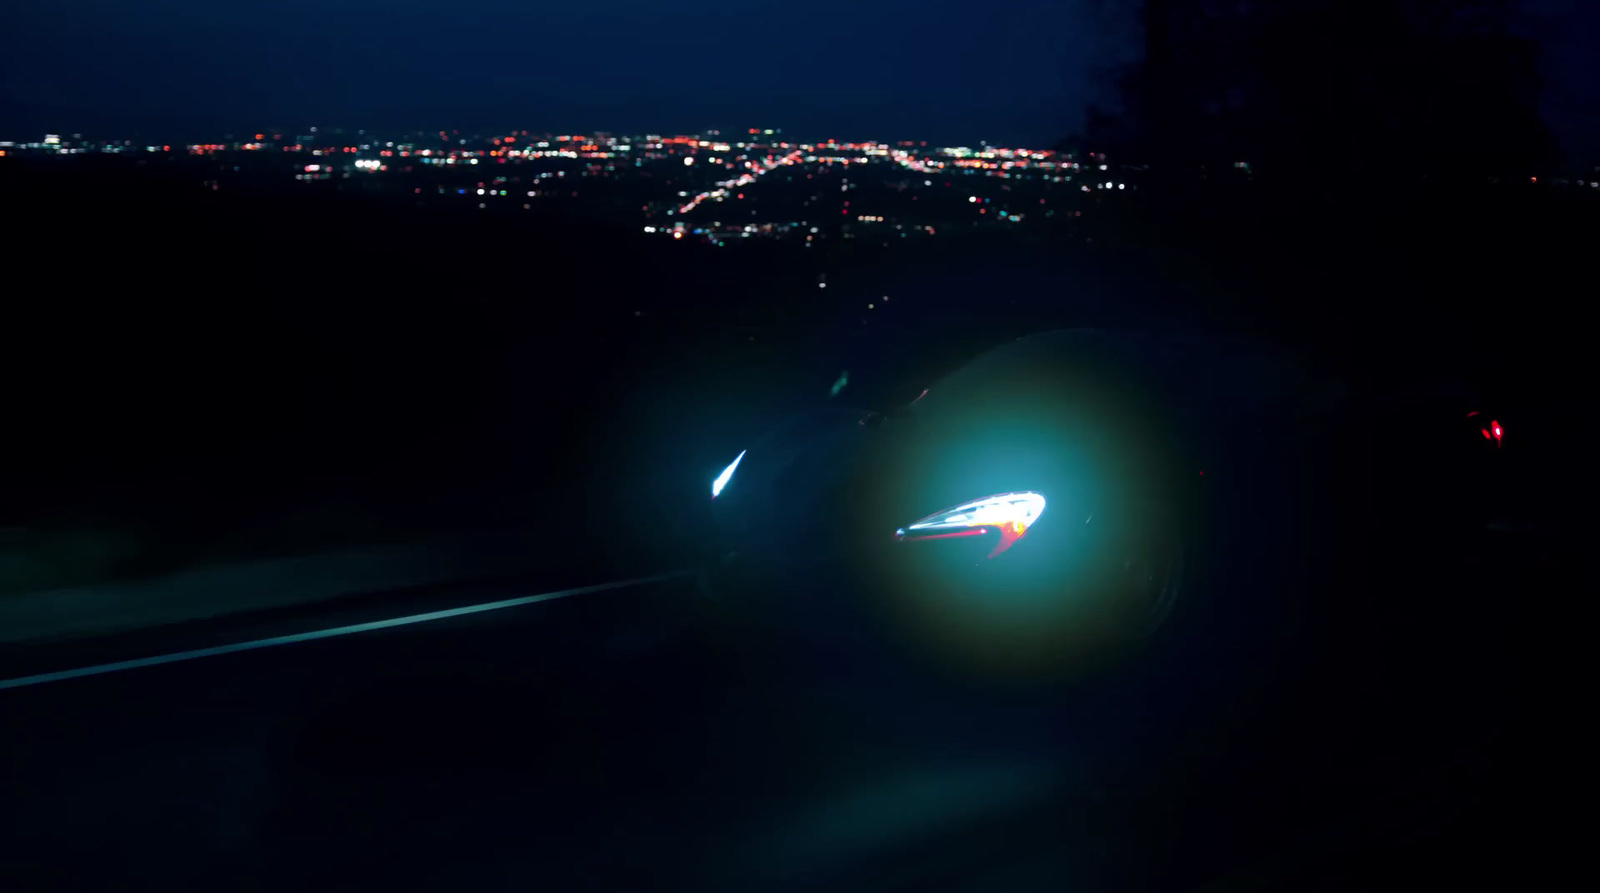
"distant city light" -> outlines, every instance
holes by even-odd
[[[738,238],[797,238],[823,246],[819,227],[802,218],[815,216],[824,219],[833,213],[819,183],[793,197],[792,207],[786,189],[761,200],[763,208],[775,201],[773,220],[763,220],[764,210],[755,209],[742,220],[699,226],[694,214],[705,214],[708,207],[734,200],[742,210],[750,209],[751,185],[778,167],[806,167],[803,171],[786,170],[782,179],[791,184],[809,179],[839,178],[842,195],[863,188],[863,183],[884,183],[901,192],[900,204],[879,209],[862,202],[842,201],[843,232],[829,235],[855,240],[894,227],[899,237],[935,234],[934,224],[949,225],[956,221],[930,219],[950,213],[921,200],[931,197],[912,189],[916,179],[888,175],[878,180],[877,168],[923,174],[923,187],[934,187],[933,173],[942,174],[946,195],[960,195],[953,187],[953,174],[1006,179],[989,199],[970,192],[967,202],[978,206],[980,219],[962,225],[991,228],[1004,222],[1021,223],[1024,215],[1010,211],[1012,207],[1048,206],[1057,210],[1040,210],[1040,220],[1055,216],[1083,216],[1082,212],[1061,207],[1060,196],[1073,185],[1073,171],[1110,168],[1106,155],[1092,152],[1081,163],[1049,150],[1032,150],[989,146],[941,148],[909,141],[890,142],[829,140],[819,143],[788,143],[777,139],[725,142],[712,130],[702,136],[613,136],[601,133],[532,137],[526,130],[511,136],[475,135],[446,131],[389,140],[367,131],[349,139],[318,129],[303,137],[269,133],[247,134],[239,142],[186,144],[177,148],[186,156],[206,155],[216,157],[215,171],[242,170],[224,155],[243,151],[271,157],[281,153],[305,153],[327,160],[312,164],[285,162],[278,176],[316,182],[352,176],[349,171],[369,172],[375,179],[394,169],[396,178],[409,178],[419,165],[431,165],[430,173],[446,174],[436,182],[414,188],[413,195],[445,196],[455,187],[459,196],[509,196],[508,185],[554,179],[564,183],[568,171],[590,183],[599,178],[616,182],[635,175],[641,180],[621,188],[640,188],[642,199],[632,202],[635,221],[642,214],[646,234],[672,232],[675,240],[688,235],[721,247]],[[83,143],[77,134],[48,134],[49,139],[11,146],[0,141],[0,149],[13,155],[29,151],[61,155],[144,150],[152,152],[172,151],[170,146],[133,146],[131,142]],[[465,188],[450,183],[447,170],[487,164],[523,166]],[[701,159],[714,166],[706,177],[718,181],[692,185],[698,150],[722,153]],[[1138,189],[1137,184],[1112,181],[1086,183],[1077,181],[1080,192]],[[527,198],[552,195],[548,188],[524,189]],[[1557,185],[1600,186],[1580,180],[1548,180]],[[850,170],[866,164],[872,175],[849,177]],[[751,135],[772,136],[781,130],[750,128]],[[196,180],[207,189],[222,188],[218,180]],[[689,171],[682,177],[672,173],[679,159]],[[332,162],[334,156],[351,156],[349,166]],[[609,162],[619,153],[633,164]],[[888,300],[886,296],[868,305],[868,310]],[[392,183],[401,193],[409,182]],[[426,148],[413,142],[419,137],[431,146]],[[991,203],[998,218],[986,216]],[[322,145],[331,139],[348,145]],[[929,219],[917,220],[919,207]],[[897,223],[888,224],[890,207]],[[728,171],[720,177],[709,176],[721,170]],[[305,156],[283,155],[286,160]]]

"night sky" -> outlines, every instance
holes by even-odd
[[[1546,120],[1560,142],[1570,165],[1600,165],[1600,5],[1590,0],[1528,0],[1527,30],[1539,40],[1543,48],[1542,69],[1544,84],[1541,106]]]
[[[1140,53],[1134,0],[1028,0],[991,4],[949,0],[818,0],[780,3],[743,0],[616,0],[598,5],[482,0],[464,4],[410,0],[290,0],[217,3],[212,0],[12,0],[0,16],[0,138],[26,137],[41,129],[203,138],[266,127],[493,128],[683,132],[710,128],[779,127],[800,138],[926,139],[943,143],[1049,144],[1079,127],[1086,104],[1109,99],[1107,69]],[[1600,37],[1598,5],[1574,0],[1524,0],[1529,24],[1546,44],[1546,115],[1570,154],[1600,155],[1600,76],[1592,51]]]
[[[799,136],[1047,144],[1077,126],[1102,66],[1136,51],[1134,32],[1108,24],[1082,0],[1027,0],[995,5],[939,0],[773,2],[619,0],[593,5],[484,0],[463,4],[409,0],[290,0],[218,3],[211,0],[26,0],[8,4],[3,53],[5,99],[19,120],[69,129],[145,123],[247,129],[274,124],[388,128],[514,126],[543,130],[688,131],[707,128],[780,127]]]

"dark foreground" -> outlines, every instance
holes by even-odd
[[[1274,577],[1247,565],[1185,598],[1171,632],[1138,659],[1000,683],[966,669],[912,664],[851,634],[859,594],[799,581],[757,603],[711,606],[686,582],[626,588],[422,624],[0,692],[0,888],[9,889],[575,889],[1192,890],[1546,886],[1580,845],[1565,821],[1576,746],[1580,583],[1575,533],[1564,547],[1521,536],[1458,544],[1449,557],[1339,555]],[[1274,223],[1282,238],[1327,252],[1241,251],[1255,301],[1229,305],[1182,282],[1170,289],[1093,276],[1092,252],[1051,248],[1044,259],[976,252],[959,262],[794,259],[790,254],[658,255],[592,234],[447,222],[422,233],[406,218],[293,204],[178,202],[162,188],[107,202],[95,184],[38,180],[25,216],[50,209],[46,237],[92,209],[121,208],[110,238],[91,245],[40,237],[35,267],[87,270],[73,288],[109,298],[28,304],[29,350],[11,354],[21,457],[5,466],[5,523],[39,535],[112,532],[95,579],[149,576],[199,561],[291,554],[419,530],[535,527],[568,575],[429,592],[0,655],[0,678],[390,617],[675,567],[692,532],[707,481],[769,416],[851,370],[848,399],[910,398],[890,385],[872,392],[872,364],[923,379],[1002,336],[1137,317],[1164,300],[1196,318],[1282,318],[1364,357],[1342,334],[1367,333],[1407,358],[1422,346],[1481,359],[1508,393],[1558,407],[1584,391],[1582,329],[1549,322],[1571,247],[1533,230],[1483,232],[1494,252],[1435,239],[1472,265],[1411,262],[1409,279],[1379,274],[1388,255]],[[1541,488],[1576,515],[1589,505],[1576,425],[1540,452]],[[14,581],[18,590],[70,585],[96,567],[86,549],[63,547],[59,567]],[[335,282],[311,244],[350,252]],[[163,302],[126,301],[124,289],[163,282]],[[1239,242],[1235,226],[1190,228]],[[10,551],[31,558],[44,551],[27,539]],[[1537,425],[1510,434],[1533,445]]]
[[[421,624],[4,691],[0,858],[9,889],[689,889],[1037,890],[1417,888],[1464,880],[1535,885],[1561,862],[1534,854],[1566,838],[1552,815],[1530,809],[1561,774],[1562,735],[1547,706],[1565,688],[1555,634],[1575,592],[1559,545],[1489,535],[1453,567],[1401,569],[1338,606],[1331,601],[1275,629],[1240,622],[1236,613],[1275,596],[1245,576],[1190,596],[1169,635],[1140,656],[1076,672],[996,680],[977,671],[912,665],[853,639],[850,593],[811,588],[816,620],[763,602],[711,604],[687,580],[635,586]],[[125,645],[82,646],[58,660],[91,661],[93,647],[167,649],[372,619],[383,614],[350,605],[318,614],[252,620]],[[406,609],[428,609],[538,590],[486,587],[414,597]],[[1360,583],[1332,573],[1313,589]]]

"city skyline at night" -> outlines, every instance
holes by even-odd
[[[375,194],[422,207],[443,206],[633,225],[643,234],[724,246],[738,240],[789,237],[808,246],[835,239],[918,240],[961,229],[1022,229],[1079,218],[1099,197],[1138,189],[1138,169],[1112,166],[1102,154],[1078,156],[1050,149],[991,146],[929,146],[924,140],[792,142],[782,129],[758,127],[684,135],[554,134],[525,131],[475,135],[450,129],[393,136],[349,129],[310,126],[287,130],[263,130],[223,141],[186,144],[88,141],[78,134],[51,134],[27,141],[0,141],[0,153],[63,159],[99,155],[159,157],[181,168],[182,175],[208,191],[231,190],[246,184],[314,188],[321,184]]]

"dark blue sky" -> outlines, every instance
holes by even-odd
[[[314,124],[383,127],[517,126],[538,129],[686,130],[710,127],[774,126],[815,136],[1049,142],[1077,126],[1099,66],[1136,50],[1126,28],[1120,40],[1079,0],[1031,0],[994,4],[937,0],[770,2],[743,0],[611,0],[602,4],[423,0],[138,0],[11,0],[3,49],[4,98],[27,118],[84,119],[83,127],[139,120],[228,124],[230,129]]]
[[[1570,164],[1600,165],[1600,4],[1592,0],[1527,0],[1527,19],[1529,31],[1541,42],[1544,86],[1542,105],[1545,118],[1561,143]]]
[[[508,127],[550,130],[684,131],[706,128],[781,127],[800,136],[1046,145],[1076,128],[1088,101],[1105,98],[1105,67],[1137,57],[1136,0],[1015,0],[1003,3],[945,0],[610,0],[602,4],[421,0],[7,0],[0,16],[0,138],[28,136],[37,130],[198,138],[265,127],[342,126],[386,129]],[[1530,23],[1546,44],[1547,117],[1570,152],[1600,158],[1600,67],[1595,63],[1600,5],[1586,0],[1525,0]]]

